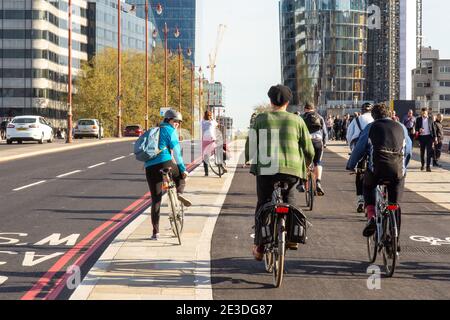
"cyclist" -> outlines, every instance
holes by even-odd
[[[363,130],[371,123],[374,121],[371,112],[374,106],[370,103],[365,103],[362,105],[361,112],[362,114],[354,119],[351,123],[348,129],[346,138],[352,152],[355,147]],[[364,200],[363,191],[363,182],[364,172],[366,165],[367,158],[365,157],[358,163],[355,182],[356,186],[357,200],[357,213],[363,213],[365,204]]]
[[[313,161],[314,167],[314,175],[316,178],[316,190],[318,196],[324,196],[325,193],[321,185],[321,181],[322,177],[323,167],[321,163],[323,155],[323,150],[326,146],[328,141],[328,132],[326,123],[322,116],[319,115],[315,110],[315,106],[311,103],[307,102],[305,105],[305,112],[302,117],[306,124],[310,134],[315,153]],[[303,183],[300,183],[297,188],[301,192],[305,192],[305,187]]]
[[[371,237],[376,231],[375,211],[376,197],[376,189],[379,184],[387,182],[389,204],[398,205],[403,193],[407,166],[412,155],[412,144],[405,126],[399,122],[394,121],[390,118],[388,109],[385,104],[378,104],[373,107],[372,115],[375,121],[367,126],[362,133],[355,148],[347,164],[347,170],[353,171],[361,160],[367,155],[368,157],[368,168],[364,177],[364,196],[367,212],[368,222],[363,232],[364,237]],[[399,212],[399,231],[401,222]]]
[[[146,176],[152,199],[151,217],[153,228],[153,233],[151,240],[159,240],[159,229],[160,211],[162,196],[162,190],[163,178],[160,170],[171,167],[173,179],[177,187],[178,195],[179,200],[187,207],[192,206],[191,202],[182,195],[185,187],[185,180],[188,174],[185,167],[181,153],[181,147],[179,141],[177,130],[181,122],[183,121],[181,113],[169,109],[164,116],[164,120],[160,125],[159,150],[162,150],[157,157],[145,163]]]
[[[250,172],[256,176],[256,184],[258,201],[255,213],[255,225],[258,229],[257,218],[263,205],[271,201],[275,182],[287,182],[288,188],[282,199],[288,204],[295,205],[295,197],[294,188],[300,178],[306,179],[306,166],[310,164],[314,156],[314,150],[306,124],[301,118],[286,111],[289,103],[293,96],[291,91],[288,87],[281,85],[270,87],[268,94],[272,107],[271,111],[262,113],[256,117],[251,133],[247,139],[245,150],[245,157],[246,163],[252,163]],[[253,253],[256,260],[262,261],[264,253],[264,246],[258,245],[256,238]],[[291,243],[288,248],[296,249]]]

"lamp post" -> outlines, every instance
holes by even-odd
[[[118,13],[117,11],[118,17],[118,50],[117,73],[117,99],[116,97],[117,103],[117,130],[116,135],[117,139],[122,137],[121,126],[121,111],[122,113],[121,106],[121,0],[118,0],[118,7],[117,5]]]
[[[72,143],[72,0],[69,0],[68,3],[68,105],[67,124],[68,130],[66,139],[66,143]]]
[[[167,25],[167,23],[165,23],[163,31],[164,32],[165,50],[165,81],[164,85],[165,89],[165,107],[169,106],[168,105],[168,35],[169,29]],[[180,36],[180,32],[178,27],[177,26],[174,33],[174,37],[177,38]]]

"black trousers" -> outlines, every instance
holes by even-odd
[[[376,188],[380,182],[380,178],[376,177],[372,172],[366,171],[364,178],[364,198],[366,206],[372,205],[376,205]],[[388,200],[390,204],[399,204],[403,195],[405,180],[403,177],[402,179],[394,181],[389,181],[391,182],[387,185],[388,193]]]
[[[287,183],[288,189],[282,193],[283,197],[283,202],[293,205],[296,205],[295,200],[295,187],[299,180],[299,178],[294,176],[283,174],[277,174],[273,176],[257,176],[256,180],[257,190],[257,195],[258,199],[257,206],[255,212],[255,226],[256,224],[256,219],[260,208],[265,204],[272,201],[272,196],[274,189],[274,185],[278,182],[282,182]]]
[[[363,189],[364,177],[365,172],[359,172],[367,169],[367,157],[365,157],[358,163],[357,168],[358,169],[359,169],[356,175],[355,181],[357,196],[363,196],[364,192],[363,193],[364,187]]]
[[[431,162],[433,155],[433,139],[431,135],[428,135],[424,136],[420,136],[419,138],[420,144],[420,148],[421,162],[422,166],[425,166],[425,150],[427,154],[426,161],[427,168],[431,166]]]
[[[153,166],[146,168],[146,177],[152,198],[151,217],[153,228],[153,234],[159,233],[160,211],[163,192],[162,191],[163,178],[160,170],[171,167],[172,169],[172,178],[176,184],[178,193],[183,193],[186,184],[184,179],[182,179],[180,172],[177,165],[172,161],[169,161]]]

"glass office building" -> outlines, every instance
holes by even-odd
[[[177,52],[180,43],[186,59],[189,59],[195,63],[195,59],[196,15],[196,0],[157,0],[149,1],[159,35],[161,39],[164,39],[163,29],[166,22],[169,28],[168,39],[168,48],[173,52]],[[145,7],[141,5],[145,4],[145,0],[126,0],[127,3],[140,4],[137,8],[137,13],[139,17],[145,17]],[[155,12],[155,6],[160,3],[164,9],[161,15],[157,15]],[[180,31],[180,35],[177,39],[174,35],[174,31],[178,27]],[[189,48],[193,54],[190,57],[186,55]]]
[[[68,1],[37,0],[0,0],[0,118],[8,118],[19,115],[41,115],[46,117],[55,125],[61,125],[62,121],[67,115],[68,49],[68,24],[67,17]],[[82,62],[87,60],[87,1],[81,0],[74,0],[72,20],[73,31],[72,36],[73,43],[72,58],[73,73],[76,77]]]
[[[98,53],[104,48],[117,48],[118,42],[117,0],[98,0],[94,1],[90,1],[88,13],[89,19],[89,42],[88,51],[90,59]],[[122,50],[133,50],[145,52],[145,19],[138,17],[139,6],[134,12],[131,5],[126,3],[122,2],[121,21],[121,40]],[[153,17],[150,13],[148,26],[149,44],[149,52],[156,43],[153,42],[152,33],[154,29],[154,22]]]
[[[330,106],[355,103],[353,102],[365,100],[366,57],[367,49],[367,0],[281,0],[279,5],[280,13],[281,53],[283,83],[291,88],[295,93],[294,104],[302,104],[306,101],[312,101],[321,106]]]

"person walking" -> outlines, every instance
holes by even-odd
[[[208,110],[204,112],[204,117],[201,123],[202,129],[202,151],[203,161],[205,176],[209,175],[208,167],[209,159],[216,148],[215,143],[217,139],[217,132],[218,124],[213,118],[212,112]]]
[[[421,117],[418,118],[416,122],[416,131],[419,136],[420,147],[421,165],[421,171],[425,171],[425,150],[427,155],[426,160],[426,168],[427,172],[431,172],[431,163],[433,152],[433,144],[436,140],[437,143],[435,127],[433,122],[433,118],[429,116],[428,108],[423,108],[421,113]]]
[[[185,180],[188,174],[181,154],[181,147],[179,141],[177,130],[183,120],[181,113],[170,109],[165,113],[164,120],[160,125],[160,131],[158,148],[162,151],[155,158],[145,162],[146,177],[152,198],[151,217],[153,228],[153,232],[151,240],[159,240],[159,232],[160,210],[163,192],[162,193],[163,179],[161,169],[172,168],[172,177],[177,187],[178,197],[185,207],[189,207],[193,204],[182,195],[186,184]]]
[[[343,121],[342,119],[341,139],[342,141],[346,141],[346,137],[348,128],[350,124],[350,116],[351,115],[347,114],[344,117]]]
[[[436,117],[436,121],[434,122],[437,142],[436,141],[434,147],[433,162],[433,166],[436,167],[442,167],[439,163],[442,151],[444,135],[444,131],[442,122],[443,120],[443,115],[439,113]]]
[[[331,115],[330,114],[327,118],[326,123],[326,125],[329,137],[329,140],[332,140],[333,138],[333,134],[332,130],[333,126],[333,120]]]
[[[407,129],[409,138],[414,142],[416,133],[416,128],[415,130],[416,124],[416,117],[414,117],[414,113],[413,110],[410,109],[403,119],[402,123],[404,124]]]
[[[341,120],[339,115],[337,115],[334,121],[334,127],[335,139],[336,141],[340,141],[342,138],[342,133],[341,135],[342,129],[342,120]]]
[[[288,105],[293,96],[291,91],[288,87],[281,85],[270,87],[268,94],[271,102],[271,111],[262,113],[257,116],[253,127],[254,133],[247,138],[245,149],[245,164],[251,164],[250,171],[256,178],[256,191],[258,200],[255,212],[255,230],[259,230],[259,220],[260,208],[271,200],[275,182],[286,183],[288,188],[283,196],[283,201],[291,205],[296,206],[295,186],[300,179],[306,179],[307,166],[311,164],[314,157],[314,149],[308,129],[303,119],[295,114],[287,112]],[[257,242],[257,236],[254,240],[253,255],[257,261],[262,261],[264,254],[264,246]],[[271,155],[268,162],[266,161],[267,155]],[[296,246],[288,245],[289,250]]]

